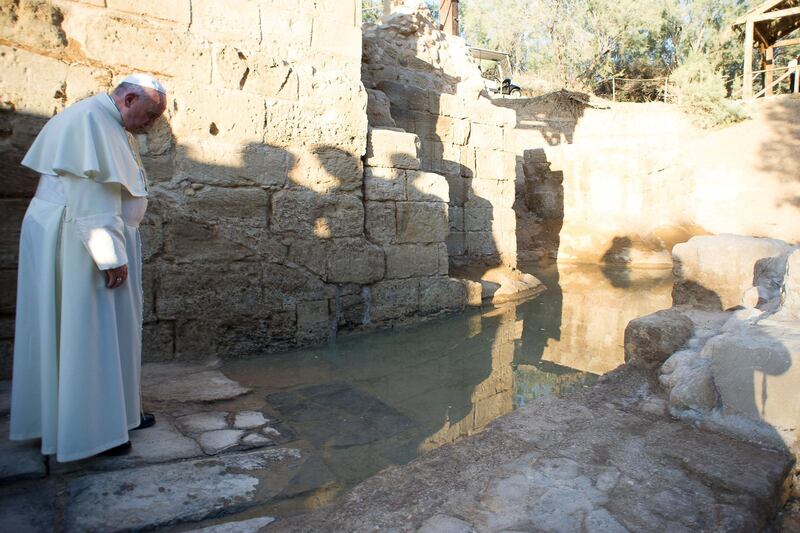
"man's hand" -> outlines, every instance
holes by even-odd
[[[116,288],[122,285],[126,280],[128,276],[128,269],[127,265],[123,265],[116,268],[105,270],[106,276],[106,287],[110,289]]]

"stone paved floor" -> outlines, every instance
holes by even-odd
[[[758,531],[766,525],[783,504],[781,486],[791,471],[794,459],[785,451],[762,448],[690,426],[667,417],[665,401],[652,393],[648,380],[631,370],[615,373],[600,384],[566,399],[542,398],[496,421],[482,433],[434,451],[406,465],[388,469],[368,479],[327,507],[325,490],[334,480],[323,461],[312,453],[288,445],[292,430],[256,409],[239,409],[248,391],[211,366],[149,365],[146,369],[145,401],[159,415],[156,427],[132,433],[133,452],[126,456],[52,465],[49,475],[35,445],[12,443],[0,434],[0,530],[14,531],[197,531],[223,533],[262,531],[682,531]],[[318,509],[301,515],[280,505],[308,493],[316,496],[305,503]],[[7,432],[8,384],[0,384],[0,431]],[[305,389],[301,398],[330,392]],[[337,398],[345,403],[359,400],[351,393]],[[788,514],[781,524],[795,524],[796,514]],[[175,395],[175,382],[181,383],[181,396]]]

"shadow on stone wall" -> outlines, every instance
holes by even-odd
[[[384,250],[365,236],[365,212],[363,196],[363,166],[360,158],[335,146],[317,145],[301,161],[288,149],[267,144],[229,145],[223,154],[213,143],[213,127],[206,142],[202,139],[187,145],[178,144],[164,118],[140,144],[150,181],[149,209],[142,223],[144,302],[144,360],[197,360],[213,357],[246,357],[335,339],[337,330],[393,321],[389,308],[405,316],[437,314],[435,281],[421,289],[419,279],[409,294],[386,289],[381,283],[387,275]],[[0,375],[11,375],[19,226],[39,177],[18,164],[47,118],[6,111],[0,114],[3,172],[0,194],[4,229],[0,243],[0,275],[4,289],[0,301]],[[414,194],[420,202],[439,200],[421,189]],[[433,303],[421,301],[423,288]]]

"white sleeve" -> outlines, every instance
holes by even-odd
[[[74,221],[80,237],[90,255],[99,269],[104,270],[120,267],[128,262],[125,246],[124,223],[121,217],[121,185],[117,183],[98,183],[91,179],[68,176],[61,176],[61,181],[64,185],[67,207],[68,218]]]

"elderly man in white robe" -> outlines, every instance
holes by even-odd
[[[70,106],[47,122],[21,163],[40,174],[39,185],[23,219],[20,242],[11,410],[10,439],[17,440],[40,438],[42,454],[55,455],[58,462],[74,461],[101,453],[116,455],[130,450],[129,431],[154,424],[154,416],[142,413],[140,395],[142,306],[141,247],[138,227],[147,207],[147,180],[132,133],[144,132],[165,112],[166,92],[161,84],[150,76],[140,74],[127,77],[111,94],[101,93]]]

